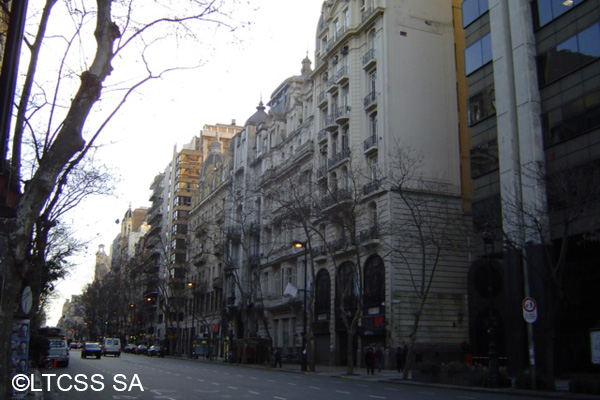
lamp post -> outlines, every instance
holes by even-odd
[[[306,243],[298,241],[294,241],[293,246],[298,249],[304,249],[305,252],[304,257],[304,294],[303,317],[303,323],[302,344],[301,367],[301,371],[307,371],[307,355],[306,344],[307,322],[307,254]]]
[[[492,258],[494,251],[494,236],[489,227],[486,227],[486,230],[482,233],[482,237],[484,244],[484,252],[487,259],[488,273],[487,272],[488,293],[489,315],[489,327],[488,331],[489,337],[489,345],[488,349],[489,363],[488,370],[489,368],[488,386],[495,388],[500,386],[498,359],[497,341],[496,332],[496,322],[494,314],[493,301],[493,285],[492,268],[493,270]],[[490,251],[487,250],[489,245]]]

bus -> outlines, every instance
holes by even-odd
[[[48,357],[47,358],[51,360],[56,360],[56,366],[67,367],[69,363],[69,349],[67,343],[66,337],[60,329],[55,327],[44,327],[39,329],[39,334],[47,339],[49,343]]]

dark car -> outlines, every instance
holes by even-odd
[[[69,346],[70,349],[77,349],[81,348],[81,344],[77,342],[72,342]]]
[[[160,357],[164,357],[164,349],[160,346],[156,345],[152,345],[147,351],[147,355],[151,357],[154,356]]]
[[[99,360],[101,358],[102,350],[99,344],[97,343],[85,343],[81,351],[81,358],[87,358],[88,356],[95,357]]]
[[[147,354],[147,349],[148,349],[146,345],[140,344],[142,345],[138,345],[135,352],[137,355],[142,354]]]
[[[135,344],[128,344],[124,347],[123,352],[128,353],[136,353],[137,347]]]

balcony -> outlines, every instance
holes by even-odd
[[[326,86],[326,90],[328,93],[332,93],[337,91],[339,87],[338,88],[338,84],[334,78],[327,81]]]
[[[344,106],[336,108],[335,113],[335,122],[338,124],[342,124],[348,121],[350,117],[351,107],[349,106]]]
[[[349,79],[349,68],[346,66],[342,66],[335,74],[335,78],[334,76],[335,81],[337,84],[342,85],[348,81]]]
[[[326,178],[328,169],[326,164],[317,169],[317,178],[318,180]]]
[[[370,49],[363,55],[362,60],[363,67],[364,69],[368,69],[376,63],[376,53],[375,49]]]
[[[373,15],[375,10],[371,7],[369,7],[361,11],[361,22],[364,22],[369,19],[370,16]]]
[[[321,263],[326,261],[327,259],[327,251],[326,247],[323,245],[321,246],[313,247],[311,251],[311,255],[315,262]]]
[[[238,243],[241,239],[241,229],[238,225],[238,227],[229,227],[227,231],[227,238],[232,241]]]
[[[199,267],[205,264],[207,260],[206,254],[202,253],[200,253],[193,256],[192,261],[194,265]]]
[[[338,189],[331,194],[322,199],[320,203],[321,210],[325,210],[336,206],[344,204],[352,199],[352,195],[350,191]]]
[[[297,148],[295,152],[295,159],[297,160],[302,158],[307,155],[312,154],[314,151],[314,144],[312,140],[308,140],[308,141],[304,143]]]
[[[367,229],[363,230],[359,233],[359,240],[362,245],[376,244],[379,243],[379,230],[377,225],[375,225]]]
[[[329,131],[325,129],[321,129],[323,130],[319,131],[317,136],[318,140],[319,143],[324,142],[326,142],[329,136]]]
[[[332,114],[330,114],[326,116],[325,121],[325,129],[331,132],[337,130],[338,127],[335,121],[335,112]]]
[[[202,295],[207,292],[207,287],[208,287],[207,283],[203,281],[204,282],[199,282],[194,284],[193,287],[193,294],[196,295]]]
[[[350,149],[349,148],[345,148],[336,154],[331,158],[328,161],[328,167],[331,168],[335,167],[336,165],[349,158],[351,153]]]
[[[320,92],[317,97],[317,106],[320,107],[321,107],[326,104],[328,99],[327,95],[328,94],[324,92]]]
[[[365,108],[366,112],[376,107],[377,105],[377,93],[374,91],[370,93],[363,99],[363,104]]]
[[[379,190],[380,185],[380,181],[378,179],[374,179],[369,183],[364,185],[363,188],[363,195],[367,196],[368,195],[378,190]]]
[[[213,278],[212,283],[212,285],[213,289],[217,289],[222,288],[223,284],[223,278],[220,276],[218,277]]]
[[[375,135],[371,135],[368,139],[364,140],[363,145],[364,150],[365,154],[368,154],[378,150],[378,137]]]

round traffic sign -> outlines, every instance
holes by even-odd
[[[522,303],[523,315],[524,320],[528,323],[532,323],[536,321],[537,319],[537,307],[536,303],[534,299],[530,297],[526,297],[528,298],[523,299]]]

